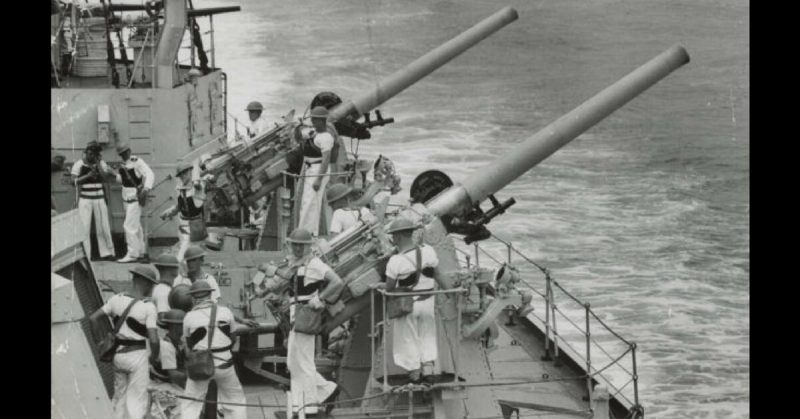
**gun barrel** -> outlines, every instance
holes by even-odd
[[[370,111],[415,83],[487,37],[518,18],[517,11],[509,6],[495,13],[454,38],[419,58],[405,67],[397,71],[379,83],[376,88],[348,102],[343,103],[332,109],[329,118],[332,122],[351,115],[355,120],[361,115]]]
[[[533,137],[514,147],[510,152],[478,170],[462,182],[444,191],[432,200],[427,206],[433,214],[439,216],[457,212],[481,202],[490,195],[498,191],[581,134],[678,68],[689,62],[690,58],[685,49],[679,45],[675,45],[649,61],[536,133]]]

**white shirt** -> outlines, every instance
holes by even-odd
[[[200,278],[206,281],[210,285],[213,290],[211,294],[211,298],[217,302],[221,295],[216,279],[210,274],[204,272],[204,277]],[[192,281],[190,279],[179,274],[173,281],[173,287],[178,285],[183,284],[190,286],[192,285]]]
[[[128,160],[123,163],[123,169],[133,169],[137,176],[143,179],[143,187],[149,190],[152,189],[154,182],[154,173],[146,163],[140,158],[136,156],[130,156]],[[137,190],[134,188],[123,187],[122,188],[122,198],[125,200],[135,199]],[[117,172],[116,177],[117,182],[122,183],[122,176]]]
[[[320,132],[315,135],[313,139],[313,143],[323,152],[330,152],[334,146],[335,142],[334,138],[332,134],[328,132]],[[305,160],[316,161],[320,161],[320,158],[310,158],[306,157]]]
[[[331,224],[329,230],[332,235],[338,234],[345,230],[347,230],[361,220],[370,220],[374,218],[371,212],[366,208],[363,207],[358,210],[354,209],[339,208],[332,213]]]
[[[407,276],[416,272],[416,255],[414,249],[402,254],[392,255],[386,266],[386,277],[393,279],[405,279]],[[421,268],[431,267],[434,268],[438,265],[438,258],[434,249],[428,245],[421,245]],[[419,277],[419,282],[412,289],[429,289],[434,288],[435,280],[421,273]]]
[[[254,138],[270,129],[269,123],[263,115],[254,121],[247,120],[246,128],[247,136],[244,141],[249,144],[250,144]]]
[[[157,314],[154,304],[147,300],[140,300],[133,305],[127,317],[134,319],[145,326],[148,329],[156,329]],[[121,316],[133,298],[121,293],[113,296],[100,308],[107,316],[112,317]],[[116,336],[122,339],[137,340],[145,340],[146,336],[140,335],[129,328],[126,322],[123,322]]]
[[[202,305],[191,310],[185,317],[183,323],[183,333],[184,339],[189,337],[194,331],[200,328],[207,328],[210,321],[211,309],[211,305],[206,303],[201,303]],[[233,330],[236,324],[233,313],[226,306],[217,305],[216,320],[217,326],[211,344],[211,348],[222,348],[231,345],[233,342],[218,327],[222,325],[230,325],[230,330]],[[230,359],[232,355],[230,350],[223,352],[214,353],[215,365],[219,365],[224,361]],[[197,350],[208,349],[208,333],[202,339],[198,341],[192,349]]]
[[[168,298],[172,288],[168,285],[163,283],[159,283],[153,288],[152,295],[152,299],[158,313],[168,312],[170,309]]]
[[[160,341],[160,345],[159,356],[162,370],[173,370],[177,369],[177,351],[175,347],[172,342],[168,339],[162,338]]]
[[[297,276],[304,276],[303,282],[305,286],[324,280],[325,274],[332,269],[320,259],[318,257],[314,257],[304,266],[299,267],[297,271]],[[314,293],[306,296],[299,296],[297,300],[302,301],[310,300],[313,296],[318,294],[318,290]],[[296,300],[292,296],[291,301]]]

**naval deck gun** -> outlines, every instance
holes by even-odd
[[[452,220],[458,218],[477,228],[485,228],[485,224],[513,204],[513,198],[501,203],[493,196],[507,185],[666,76],[689,61],[688,53],[681,46],[673,46],[539,131],[512,151],[482,168],[461,182],[442,189],[425,191],[426,199],[400,211],[402,215],[422,225],[421,241],[434,247],[440,262],[434,274],[445,289],[434,292],[437,309],[439,379],[446,381],[433,386],[439,391],[429,412],[439,412],[446,417],[465,417],[465,411],[480,416],[496,414],[483,397],[467,398],[467,387],[478,382],[485,384],[492,381],[491,374],[473,371],[464,376],[464,364],[481,365],[488,363],[487,347],[491,345],[492,329],[502,313],[510,311],[512,316],[524,316],[530,309],[531,297],[517,288],[518,276],[515,268],[509,265],[495,271],[475,267],[466,269],[459,265],[452,233],[456,233]],[[329,240],[319,240],[314,254],[320,257],[342,277],[346,285],[341,294],[329,305],[323,333],[330,333],[349,320],[350,334],[344,346],[342,360],[336,365],[338,382],[350,397],[365,397],[362,401],[351,405],[345,416],[377,407],[371,397],[391,390],[393,381],[403,372],[392,362],[390,326],[384,322],[383,300],[392,297],[392,293],[372,291],[371,285],[384,281],[385,263],[396,250],[388,241],[386,231],[390,220],[379,217],[376,221],[359,223]],[[288,287],[292,266],[268,270],[275,275],[270,279],[261,273],[259,280],[272,283],[278,293]],[[480,203],[488,198],[494,207],[485,213],[480,209]],[[258,299],[248,298],[248,304],[256,304]]]
[[[210,154],[198,157],[198,165],[202,175],[211,175],[215,181],[215,187],[211,189],[207,207],[211,218],[217,220],[236,220],[244,209],[254,207],[260,199],[286,185],[284,173],[299,169],[301,159],[300,140],[313,134],[303,118],[295,118],[294,111],[290,111],[275,127],[247,141],[225,146]],[[370,138],[369,129],[395,122],[393,118],[384,118],[376,108],[518,18],[517,12],[512,8],[506,7],[378,82],[376,87],[348,101],[343,101],[333,93],[325,92],[316,95],[309,108],[319,104],[329,109],[328,122],[340,136],[346,136],[360,140]],[[278,250],[292,224],[291,215],[282,208],[291,208],[291,203],[272,199],[267,218],[275,235],[267,249]],[[358,178],[357,171],[368,166],[369,162],[347,158],[343,144],[334,150],[332,170],[332,181],[355,182]],[[278,194],[288,201],[291,194],[288,190]],[[375,111],[375,119],[370,118],[371,111]]]

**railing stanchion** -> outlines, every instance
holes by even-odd
[[[559,350],[558,339],[557,324],[556,317],[557,305],[555,304],[554,293],[552,286],[551,285],[550,292],[552,320],[553,345],[554,351],[554,366],[560,366],[561,364],[559,356]]]
[[[387,364],[388,354],[387,329],[387,325],[388,320],[387,313],[387,298],[392,298],[384,294],[383,299],[382,309],[383,317],[382,337],[383,353],[383,391],[385,392],[389,391],[388,378],[388,368]]]
[[[476,268],[479,268],[480,267],[479,258],[479,248],[478,243],[475,243],[474,245],[475,259],[475,264]]]
[[[634,387],[634,400],[636,408],[640,408],[639,402],[638,385],[638,376],[636,358],[636,348],[637,346],[635,342],[632,342],[630,346],[631,348],[632,360],[633,378],[632,376]]]
[[[545,317],[545,338],[544,345],[545,353],[542,357],[542,360],[551,360],[549,345],[550,347],[550,321],[551,303],[550,299],[551,293],[551,285],[550,281],[551,279],[549,275],[546,275],[545,280],[546,284],[545,295],[545,302],[546,306]]]
[[[457,293],[456,296],[457,313],[456,324],[456,343],[454,365],[454,382],[458,384],[459,378],[459,366],[460,352],[461,328],[461,293]]]
[[[370,333],[370,342],[371,346],[370,357],[370,363],[372,369],[374,366],[375,344],[375,315],[374,311],[375,297],[375,290],[371,288],[370,293],[370,326],[371,324]]]
[[[590,349],[591,343],[590,320],[590,303],[584,303],[585,311],[585,321],[586,349],[586,363],[587,385],[588,397],[589,409],[592,410],[592,394],[593,390],[592,387],[591,364],[591,354]]]

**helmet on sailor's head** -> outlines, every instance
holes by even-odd
[[[290,234],[286,241],[290,243],[305,244],[310,244],[313,242],[312,235],[308,230],[301,228],[297,228]]]
[[[163,253],[157,257],[152,263],[156,267],[162,266],[163,267],[179,267],[179,262],[177,258],[174,254]]]
[[[176,164],[176,175],[179,176],[187,171],[192,169],[193,167],[194,166],[190,163],[184,162],[180,162]]]
[[[213,291],[213,289],[206,280],[196,280],[190,287],[188,294],[194,297],[201,297],[204,295]]]
[[[405,217],[398,217],[390,224],[387,232],[391,234],[394,233],[404,231],[412,231],[421,227]]]
[[[312,119],[315,118],[326,119],[329,115],[329,113],[327,109],[323,106],[315,106],[311,111],[310,115]]]
[[[186,314],[185,310],[175,309],[171,309],[166,312],[162,320],[157,321],[158,325],[165,328],[172,324],[178,325],[182,325],[184,319]]]
[[[174,309],[179,309],[185,311],[191,310],[193,303],[192,299],[190,293],[189,295],[190,286],[185,284],[180,284],[173,287],[168,296],[168,302],[170,307]]]
[[[260,102],[256,101],[252,101],[247,105],[246,110],[249,111],[263,111],[263,106]]]
[[[341,183],[337,183],[329,187],[326,192],[326,198],[329,204],[331,204],[347,196],[352,190],[350,186]]]
[[[206,255],[202,248],[193,245],[188,247],[184,254],[184,261],[188,261],[202,257]]]
[[[126,151],[130,151],[131,149],[130,145],[128,143],[122,142],[123,143],[119,143],[116,148],[118,154],[120,154],[120,155]]]
[[[156,285],[159,281],[159,274],[155,268],[149,265],[137,265],[130,269],[129,268],[129,272],[132,273],[134,278],[138,276],[146,279],[150,281]]]

